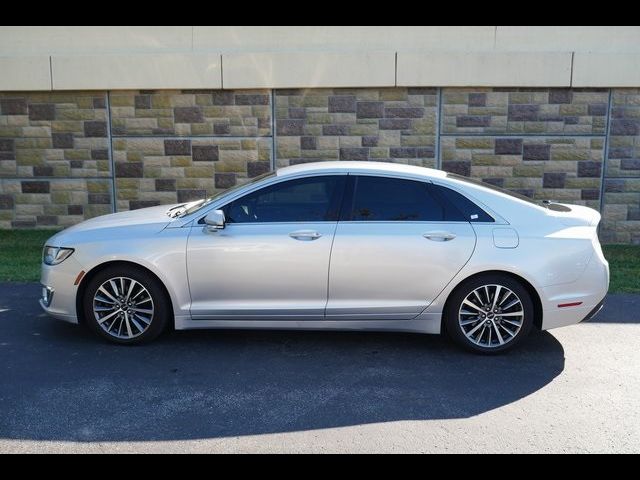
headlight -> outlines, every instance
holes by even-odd
[[[71,248],[55,247],[49,246],[45,246],[43,252],[43,262],[47,265],[56,265],[62,262],[70,256],[75,250]]]

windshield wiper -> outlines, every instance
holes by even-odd
[[[168,216],[173,218],[177,216],[179,213],[181,211],[179,210],[184,208],[186,204],[182,204],[172,207],[165,212]],[[177,211],[175,214],[174,211]]]

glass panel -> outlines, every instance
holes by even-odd
[[[391,178],[360,176],[357,180],[351,219],[355,221],[442,221],[444,217],[444,211],[442,206],[429,192],[426,183],[415,181]]]
[[[494,222],[495,220],[481,208],[463,195],[449,188],[435,184],[431,187],[438,193],[435,194],[440,194],[448,205],[445,210],[445,221],[451,221],[487,222]]]
[[[337,220],[337,207],[341,198],[346,176],[320,176],[316,177],[299,179],[282,182],[262,189],[244,196],[223,207],[227,222],[232,223],[309,222],[333,221]]]

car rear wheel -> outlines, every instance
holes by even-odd
[[[137,344],[151,341],[164,331],[171,317],[171,308],[165,292],[160,283],[156,278],[144,270],[135,268],[110,267],[95,275],[88,283],[83,300],[85,318],[90,328],[101,337],[114,343],[123,344]]]
[[[473,278],[460,285],[452,294],[445,309],[444,320],[445,329],[451,339],[459,345],[474,352],[484,354],[493,354],[506,351],[518,345],[529,333],[533,324],[534,315],[533,302],[529,293],[517,280],[507,275],[491,274]]]

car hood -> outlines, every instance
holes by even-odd
[[[70,233],[105,228],[134,226],[160,223],[164,225],[170,223],[173,219],[166,214],[167,210],[180,204],[168,205],[145,208],[101,216],[89,219],[66,229],[65,232]]]

